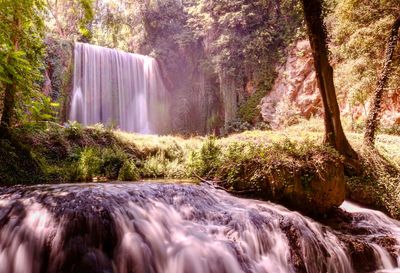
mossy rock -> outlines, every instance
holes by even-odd
[[[263,199],[283,204],[295,210],[311,215],[319,216],[327,213],[331,210],[340,206],[343,202],[345,198],[345,186],[344,167],[340,157],[333,154],[320,152],[315,152],[305,158],[281,158],[267,161],[257,160],[257,158],[241,161],[232,168],[233,165],[228,167],[230,173],[234,172],[237,177],[230,181],[230,185],[233,190],[239,192],[245,192],[251,190],[255,192],[254,196]]]
[[[314,158],[313,162],[318,162],[319,167],[310,166],[308,162],[300,162],[299,166],[292,168],[283,165],[279,175],[271,175],[267,189],[271,187],[276,195],[274,199],[288,205],[292,208],[306,213],[312,215],[322,215],[341,205],[345,199],[345,189],[344,168],[341,161],[333,158]]]

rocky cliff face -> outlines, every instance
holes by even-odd
[[[190,48],[184,48],[180,49],[179,54],[175,59],[171,59],[164,56],[158,58],[162,72],[163,78],[171,98],[171,103],[170,110],[172,121],[172,133],[195,134],[204,134],[213,132],[216,128],[221,127],[223,123],[223,112],[221,98],[219,91],[220,86],[218,76],[214,71],[205,69],[202,65],[205,59],[203,47],[201,46]]]
[[[300,118],[304,118],[308,119],[313,116],[323,116],[323,110],[316,77],[311,50],[308,40],[301,40],[296,42],[287,49],[287,59],[285,63],[277,69],[278,75],[271,91],[262,100],[259,106],[263,120],[271,125],[272,128],[278,128],[296,123]],[[400,107],[400,89],[385,95],[383,106],[382,125],[387,127],[400,125],[400,115],[399,111]],[[368,112],[368,102],[365,106],[357,105],[350,105],[348,98],[344,95],[346,90],[336,90],[338,95],[339,102],[343,115],[354,121],[359,120],[364,121]]]
[[[269,123],[274,128],[278,128],[289,123],[293,123],[297,117],[302,117],[309,118],[312,116],[323,114],[322,103],[319,94],[310,46],[308,40],[302,40],[297,42],[288,49],[287,61],[278,70],[278,75],[271,91],[262,99],[260,107],[262,116],[264,121]]]
[[[46,56],[45,60],[46,66],[44,78],[44,82],[42,88],[42,92],[46,95],[51,97],[53,101],[60,103],[59,117],[58,117],[61,122],[67,121],[70,107],[70,95],[72,91],[73,80],[74,50],[74,43],[71,41],[48,38],[45,40],[46,46]]]

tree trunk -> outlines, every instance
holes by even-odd
[[[327,38],[326,29],[323,20],[321,0],[301,0],[303,7],[307,29],[312,51],[317,79],[323,103],[324,111],[325,136],[324,141],[333,147],[345,157],[347,162],[351,164],[354,168],[358,166],[358,156],[349,143],[344,133],[340,118],[340,113],[335,90],[333,76],[333,69],[329,62],[329,53],[327,43]]]
[[[6,84],[5,88],[4,99],[4,103],[0,127],[4,129],[5,128],[9,128],[11,125],[12,118],[14,110],[15,104],[15,88],[16,90],[15,84]]]
[[[392,27],[388,41],[386,51],[384,65],[380,76],[378,80],[376,89],[374,93],[374,97],[368,116],[365,134],[364,135],[364,143],[369,146],[373,146],[375,141],[375,133],[377,128],[379,124],[379,117],[381,113],[381,107],[384,89],[388,81],[390,75],[391,69],[391,64],[395,48],[397,43],[398,37],[398,33],[400,26],[400,15],[396,20]]]

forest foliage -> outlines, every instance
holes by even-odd
[[[347,98],[351,106],[361,105],[365,111],[370,98],[376,85],[383,62],[386,43],[392,25],[400,13],[400,6],[398,0],[387,0],[383,1],[377,0],[344,0],[342,1],[337,1],[328,15],[327,21],[331,32],[332,54],[334,58],[335,66],[336,79],[335,83],[340,93],[339,95],[342,99]],[[400,51],[398,46],[392,64],[393,70],[387,90],[387,96],[390,97],[400,90]]]
[[[48,0],[49,17],[48,32],[54,36],[66,39],[79,39],[82,26],[87,26],[91,43],[150,55],[157,58],[168,71],[176,71],[177,75],[181,74],[182,62],[201,66],[206,72],[231,74],[241,82],[251,80],[255,81],[255,97],[247,100],[252,94],[242,94],[240,100],[242,105],[239,109],[238,116],[245,121],[252,123],[258,114],[257,107],[261,98],[270,90],[276,74],[275,69],[284,58],[285,54],[284,48],[292,41],[304,36],[302,17],[298,1],[259,1],[239,0],[231,1],[177,0],[147,1],[134,0],[84,1]],[[346,101],[351,106],[360,106],[366,111],[369,99],[373,91],[382,63],[388,31],[400,9],[396,0],[379,1],[349,0],[339,1],[325,0],[326,23],[330,34],[330,46],[335,73],[335,80],[339,101]],[[388,88],[388,95],[391,96],[399,90],[399,50],[397,50],[393,65],[394,69]],[[86,12],[90,6],[92,11]],[[64,14],[63,10],[71,11]]]
[[[203,74],[212,87],[205,101],[212,101],[210,108],[221,108],[216,97],[220,96],[218,87],[225,78],[232,78],[240,89],[249,82],[253,82],[248,93],[231,89],[230,93],[237,93],[238,101],[242,106],[238,116],[251,123],[259,115],[256,109],[259,99],[246,101],[257,90],[257,98],[261,98],[272,85],[276,67],[284,58],[284,49],[296,36],[297,31],[301,24],[301,14],[298,3],[294,1],[252,1],[246,0],[224,1],[198,1],[188,0],[182,1],[170,0],[156,1],[120,0],[92,1],[94,15],[93,20],[89,23],[92,36],[90,42],[95,44],[153,56],[161,63],[168,86],[182,101],[176,115],[185,116],[197,108],[202,108],[195,115],[199,116],[208,110],[182,98],[188,93],[197,91],[196,83]],[[64,39],[79,39],[78,33],[59,29],[64,26],[79,28],[79,22],[83,17],[82,13],[72,18],[64,18],[58,14],[65,1],[65,9],[71,8],[69,1],[57,0],[57,6],[49,5],[52,24],[49,25],[49,34]],[[220,123],[218,113],[210,113],[207,120],[207,128]],[[184,75],[186,83],[177,83],[176,78]],[[69,24],[55,22],[68,20]]]
[[[45,35],[45,25],[43,19],[46,11],[45,4],[42,0],[25,0],[21,1],[5,0],[1,0],[0,5],[0,94],[2,103],[0,109],[7,109],[7,113],[3,114],[2,125],[7,126],[14,120],[22,122],[35,122],[38,120],[49,120],[53,118],[52,108],[54,105],[50,100],[40,92],[44,69],[44,65],[43,61],[45,49],[43,40]]]
[[[304,37],[303,21],[299,1],[285,0],[274,1],[270,0],[236,0],[232,1],[202,0],[165,0],[161,1],[123,0],[67,0],[21,1],[1,0],[1,38],[0,95],[4,94],[4,86],[11,74],[21,81],[20,93],[27,95],[18,97],[19,115],[13,118],[29,121],[30,117],[26,113],[41,113],[34,118],[49,120],[57,105],[44,99],[39,92],[44,68],[50,64],[60,77],[51,79],[57,89],[61,90],[67,86],[66,81],[72,76],[55,66],[66,65],[61,56],[72,55],[43,44],[43,39],[61,41],[82,41],[123,50],[151,55],[159,60],[165,71],[172,71],[177,75],[184,75],[185,64],[197,67],[212,80],[210,84],[215,86],[221,79],[221,74],[230,74],[245,92],[237,94],[240,106],[237,114],[241,122],[253,123],[260,120],[257,106],[262,98],[272,87],[276,74],[276,69],[285,59],[285,49],[292,41]],[[382,63],[387,35],[391,25],[400,11],[398,0],[342,0],[325,0],[326,21],[330,40],[331,56],[335,71],[335,81],[339,101],[354,106],[361,106],[366,111],[370,97],[375,85]],[[18,35],[18,30],[13,27],[12,14],[18,5],[34,5],[18,7],[18,15],[26,22],[21,33],[28,34],[20,49],[13,53],[10,35]],[[392,76],[387,90],[389,98],[399,91],[400,80],[399,49],[395,53]],[[208,124],[219,124],[221,118],[217,114],[209,117]],[[181,103],[183,109],[179,109],[179,114],[190,111],[194,106]],[[65,94],[57,94],[52,99],[63,98],[62,105],[66,103]],[[25,101],[36,101],[33,109],[29,110]],[[218,99],[209,96],[208,101],[214,101],[212,107],[218,106]],[[218,96],[219,88],[210,88],[214,95]],[[194,69],[189,77],[194,77],[198,71]],[[43,61],[45,45],[47,56]],[[62,45],[66,42],[56,42]]]

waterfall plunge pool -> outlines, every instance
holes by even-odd
[[[93,273],[107,272],[124,273],[265,273],[308,272],[312,273],[331,272],[400,272],[400,223],[379,212],[362,208],[349,202],[342,204],[343,216],[333,225],[327,226],[273,203],[235,197],[205,185],[192,185],[148,182],[144,183],[64,184],[60,185],[18,186],[0,189],[0,273],[72,272]]]

